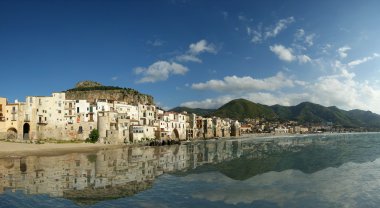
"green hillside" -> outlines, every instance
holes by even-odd
[[[250,101],[243,99],[237,99],[229,102],[221,107],[215,111],[212,115],[215,116],[240,120],[242,120],[245,118],[265,118],[271,120],[277,118],[277,116],[272,109],[268,106],[260,104],[254,103]]]
[[[350,127],[356,127],[361,123],[346,113],[348,111],[341,110],[335,107],[336,106],[330,107],[324,107],[324,106],[308,102],[304,102],[294,106],[287,107],[283,106],[273,106],[271,107],[279,117],[283,120],[292,120],[297,121],[301,123],[317,123],[332,122],[335,124],[339,124],[343,126]]]
[[[317,124],[331,122],[335,125],[340,125],[344,127],[350,127],[354,128],[363,127],[375,130],[380,128],[380,116],[369,111],[355,110],[348,111],[342,110],[334,106],[327,107],[309,102],[304,102],[294,106],[285,106],[277,105],[269,106],[256,103],[243,99],[237,99],[229,102],[216,110],[183,108],[185,107],[177,108],[173,111],[180,112],[185,111],[195,113],[199,115],[219,116],[217,117],[236,119],[241,121],[247,118],[264,118],[268,120],[290,121],[288,120],[297,121],[301,124]]]

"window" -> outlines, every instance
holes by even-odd
[[[79,107],[77,107],[77,113],[79,113]]]

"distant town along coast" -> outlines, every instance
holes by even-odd
[[[285,119],[278,116],[279,113],[267,106],[253,103],[242,99],[234,100],[217,110],[206,110],[207,114],[198,115],[191,109],[176,108],[170,111],[166,111],[156,106],[152,96],[141,93],[133,89],[108,86],[104,86],[99,83],[90,81],[78,82],[75,88],[62,92],[52,93],[52,96],[27,96],[24,102],[9,103],[6,98],[0,98],[0,140],[6,141],[34,143],[55,142],[94,142],[108,144],[148,144],[155,145],[176,143],[187,140],[220,138],[240,136],[242,134],[295,134],[329,132],[364,131],[378,129],[377,125],[367,126],[349,125],[345,126],[335,122],[321,119],[314,122],[304,121],[300,122],[295,119]],[[380,115],[370,113],[376,121],[380,121]],[[355,124],[355,119],[352,115],[351,123]]]

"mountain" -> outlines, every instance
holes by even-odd
[[[334,124],[338,124],[344,126],[351,127],[355,127],[360,126],[360,122],[352,116],[348,115],[347,111],[341,110],[334,106],[330,107],[324,107],[324,106],[308,102],[304,102],[294,106],[287,107],[278,105],[272,106],[271,107],[274,111],[280,118],[282,120],[293,120],[297,121],[301,123],[318,123],[333,122]]]
[[[174,108],[169,110],[169,111],[173,111],[179,113],[186,111],[188,113],[193,113],[201,116],[205,116],[209,115],[215,111],[215,109],[206,109],[196,108],[180,107],[176,107]]]
[[[104,99],[111,100],[120,101],[137,104],[137,103],[146,104],[154,104],[154,100],[152,96],[140,93],[136,90],[129,88],[124,88],[112,86],[104,86],[98,82],[88,81],[81,81],[83,82],[78,82],[74,88],[65,91],[66,95],[66,99],[73,100],[86,100],[92,103],[99,99]]]
[[[214,116],[233,119],[242,120],[245,118],[265,118],[271,120],[276,118],[277,116],[275,112],[268,106],[256,103],[243,99],[235,99],[237,100],[233,100],[222,106],[214,112],[211,114]]]
[[[243,99],[237,99],[229,102],[219,108],[213,112],[205,115],[241,120],[245,118],[263,118],[270,120],[288,121],[290,120],[299,122],[301,124],[315,124],[331,122],[335,125],[339,125],[345,127],[355,128],[362,127],[370,129],[380,129],[380,115],[370,112],[371,111],[355,110],[346,111],[333,106],[327,107],[309,102],[304,102],[294,106],[285,106],[277,105],[269,106],[256,103]],[[186,112],[191,112],[192,108],[187,108]],[[193,112],[196,113],[195,109]]]

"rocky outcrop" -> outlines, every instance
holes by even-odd
[[[77,88],[81,88],[96,87],[103,86],[103,85],[97,82],[86,80],[88,81],[82,81],[77,83],[75,87]]]
[[[154,100],[152,96],[145,94],[143,94],[133,89],[129,88],[125,88],[110,86],[104,86],[99,83],[90,81],[84,81],[76,84],[76,88],[70,89],[66,91],[66,99],[71,100],[86,100],[91,103],[94,103],[98,99],[104,99],[116,101],[122,101],[131,104],[154,104]]]

